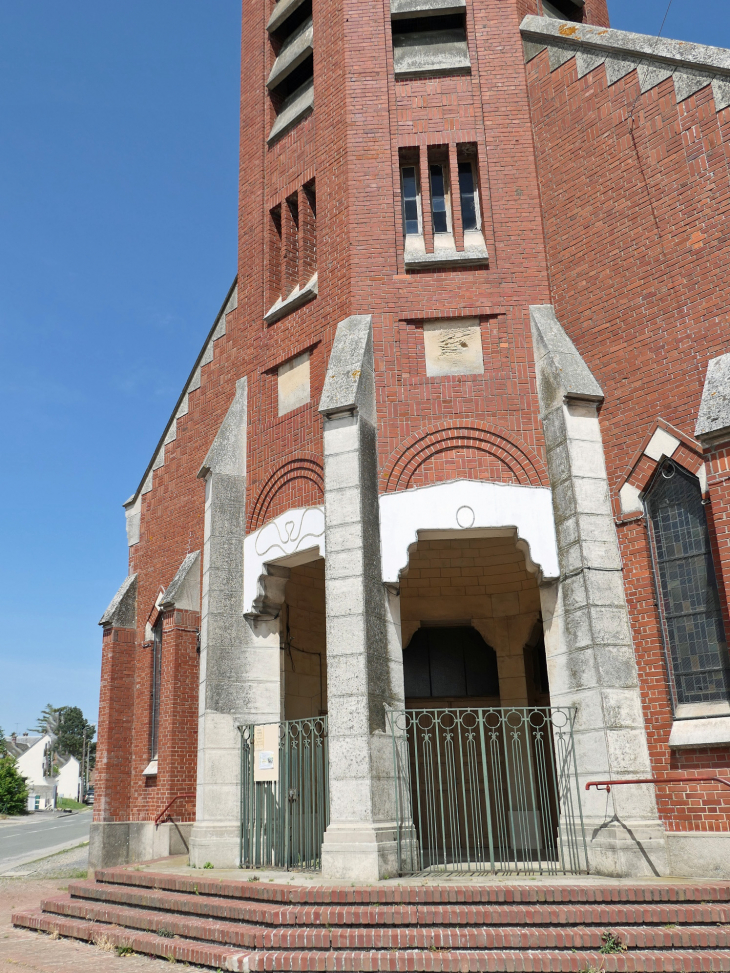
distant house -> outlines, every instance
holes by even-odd
[[[14,734],[5,741],[8,753],[16,759],[18,771],[27,779],[29,792],[28,803],[28,810],[43,810],[55,807],[57,796],[79,801],[80,787],[80,763],[75,757],[68,755],[57,755],[54,760],[52,755],[53,739],[49,734],[34,737],[26,733],[20,736]],[[54,767],[58,773],[52,772]]]
[[[81,801],[81,786],[80,763],[74,756],[66,755],[57,757],[55,765],[58,769],[58,774],[54,777],[57,788],[57,797],[70,799],[76,801]]]

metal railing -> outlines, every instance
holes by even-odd
[[[275,867],[302,869],[316,869],[320,867],[321,849],[324,832],[329,822],[329,788],[327,716],[278,723],[278,760],[272,759],[272,780],[256,780],[255,765],[256,725],[250,724],[239,727],[241,734],[241,827],[240,852],[241,867]]]
[[[730,788],[730,779],[717,776],[695,776],[683,774],[639,779],[616,779],[587,782],[585,786],[586,791],[593,787],[597,790],[604,790],[610,794],[611,786],[634,784],[651,784],[658,785],[704,783],[719,783]]]
[[[154,821],[155,827],[157,828],[163,819],[168,820],[170,819],[168,813],[175,803],[180,800],[187,799],[192,799],[196,798],[196,793],[183,793],[175,796],[163,809],[156,817]],[[167,818],[164,816],[168,815]]]
[[[587,871],[587,855],[573,738],[574,708],[547,707],[543,708],[441,708],[387,712],[395,765],[399,868],[401,875],[434,870],[504,873],[574,874]]]

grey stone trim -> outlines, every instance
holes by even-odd
[[[634,69],[638,71],[641,91],[646,92],[669,77],[673,77],[677,102],[681,102],[706,86],[711,84],[717,112],[730,105],[730,50],[584,24],[528,15],[520,23],[526,63],[543,50],[548,49],[550,69],[554,70],[575,56],[580,78],[601,64],[605,63],[608,85],[613,84]]]
[[[123,505],[125,509],[126,529],[128,546],[131,547],[139,543],[140,536],[141,516],[141,494],[136,497],[130,497]]]
[[[730,878],[730,831],[722,832],[668,832],[666,838],[672,875],[714,880]]]
[[[447,30],[439,30],[393,35],[394,72],[396,77],[432,75],[470,74],[470,62],[465,32],[459,28]]]
[[[236,390],[234,398],[198,473],[200,479],[213,472],[233,476],[244,477],[246,470],[246,433],[247,411],[247,378],[236,381]]]
[[[272,67],[267,83],[267,87],[270,91],[279,84],[307,58],[313,51],[313,22],[311,16],[285,41]]]
[[[694,435],[701,440],[711,441],[730,432],[730,353],[712,359],[708,362],[704,386]]]
[[[264,320],[267,324],[271,324],[286,316],[317,297],[318,293],[318,276],[316,272],[309,281],[300,289],[298,285],[285,299],[279,298],[264,316]]]
[[[599,385],[555,317],[552,305],[530,307],[538,393],[551,487],[561,575],[559,582],[540,588],[552,705],[576,707],[575,747],[591,871],[609,875],[667,874],[667,850],[651,784],[616,788],[608,795],[584,791],[585,781],[598,777],[643,778],[652,776],[635,658],[623,583],[622,566],[610,500],[597,408],[603,396]]]
[[[311,113],[314,107],[314,81],[310,79],[297,89],[285,100],[268,136],[266,144],[271,145],[290,130],[302,119]]]
[[[432,253],[420,253],[412,252],[404,254],[405,270],[419,269],[446,268],[450,266],[487,266],[489,262],[489,254],[485,247],[484,249],[478,248],[469,248],[462,251],[436,251]]]
[[[330,419],[338,413],[358,411],[374,424],[376,420],[374,396],[375,392],[372,339],[372,317],[368,315],[352,315],[339,323],[330,357],[318,411]]]
[[[325,559],[331,822],[325,834],[322,852],[323,877],[369,881],[395,874],[397,866],[392,745],[385,723],[385,707],[402,708],[404,702],[398,614],[382,582],[380,540],[372,320],[369,315],[354,315],[338,324],[319,408],[324,417]]]
[[[267,31],[272,32],[278,29],[284,22],[305,0],[278,0],[273,10],[267,25]]]
[[[118,590],[99,621],[99,625],[107,627],[136,629],[137,573],[127,577]]]
[[[160,600],[161,607],[167,611],[173,608],[200,612],[200,551],[187,554],[172,581]]]
[[[466,0],[390,0],[391,20],[405,19],[409,18],[460,13],[466,11]]]
[[[730,742],[730,716],[720,716],[707,718],[675,720],[672,725],[668,745],[672,749],[682,749],[700,747],[727,747]]]
[[[603,392],[592,373],[563,329],[557,319],[552,305],[530,306],[530,315],[536,359],[540,359],[541,365],[540,373],[547,383],[542,390],[543,395],[559,396],[551,404],[572,398],[600,402],[604,400]],[[545,409],[541,398],[541,408]]]
[[[89,863],[92,868],[112,867],[177,855],[185,855],[188,851],[192,823],[166,822],[156,827],[153,821],[128,821],[126,822],[93,822],[90,827],[89,856]]]
[[[237,277],[230,288],[187,381],[136,491],[124,505],[126,507],[140,496],[152,491],[154,470],[158,469],[164,465],[165,446],[175,440],[177,432],[176,427],[177,419],[188,413],[188,394],[200,386],[200,367],[213,359],[213,342],[226,333],[226,315],[237,307]]]

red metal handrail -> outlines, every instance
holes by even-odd
[[[643,784],[649,783],[656,784],[681,783],[716,782],[724,785],[730,787],[730,779],[715,776],[699,777],[692,777],[684,775],[678,775],[662,778],[628,779],[623,780],[593,781],[586,783],[585,787],[586,791],[595,786],[597,790],[604,790],[609,793],[612,785]]]
[[[162,819],[172,806],[179,800],[187,798],[196,798],[196,793],[186,793],[184,794],[180,794],[175,796],[156,817],[154,822],[156,827],[157,827]]]

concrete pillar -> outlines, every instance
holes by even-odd
[[[559,581],[540,589],[552,705],[576,707],[575,744],[591,872],[615,876],[661,875],[669,872],[664,829],[659,819],[653,785],[618,786],[609,793],[583,789],[587,780],[614,778],[644,778],[652,776],[635,659],[623,585],[622,567],[611,507],[597,408],[604,396],[593,375],[558,322],[551,305],[530,307],[539,399],[546,444],[561,573]]]
[[[210,861],[215,867],[236,867],[240,860],[240,737],[238,726],[250,722],[270,722],[280,719],[280,670],[278,620],[253,621],[243,616],[243,543],[245,531],[246,379],[237,381],[235,398],[218,432],[199,474],[206,482],[202,591],[196,818],[190,841],[190,862],[198,868]]]
[[[382,584],[377,474],[377,449],[371,317],[354,315],[339,323],[319,408],[324,417],[327,649],[327,681],[330,776],[330,824],[323,839],[322,860],[323,878],[374,881],[397,873],[397,854],[395,820],[395,785],[391,739],[386,725],[385,706],[403,707],[403,681],[398,598]]]

